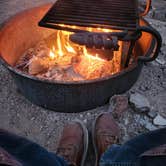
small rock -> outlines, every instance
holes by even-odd
[[[88,111],[87,116],[91,116],[91,115]]]
[[[153,61],[149,63],[152,64],[154,66],[159,66],[159,63],[155,61]]]
[[[154,130],[156,130],[158,128],[152,124],[153,123],[148,122],[145,124],[145,128],[151,131]]]
[[[129,119],[127,118],[125,118],[124,123],[126,126],[129,122]]]
[[[80,114],[80,118],[83,118],[83,116],[84,115]]]
[[[35,117],[33,117],[32,116],[31,121],[34,121],[35,119]]]
[[[166,63],[164,59],[161,59],[157,58],[156,61],[158,63],[161,65],[164,65]]]
[[[42,131],[43,127],[44,126],[40,126],[39,131]]]
[[[82,121],[86,124],[87,123],[87,119],[85,119]]]
[[[72,121],[71,118],[69,118],[66,120],[70,123]]]
[[[154,119],[153,122],[155,125],[166,126],[166,119],[162,117],[162,116],[158,114]]]
[[[144,96],[138,93],[133,93],[135,94],[131,94],[130,97],[129,102],[130,100],[131,105],[135,110],[141,112],[139,113],[149,112],[150,110],[150,104],[147,98]]]
[[[146,120],[141,118],[141,120],[140,118],[138,122],[141,126],[145,126],[147,122]]]
[[[155,118],[157,116],[157,112],[153,111],[149,111],[148,114],[149,117],[151,118]]]

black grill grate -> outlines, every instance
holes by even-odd
[[[73,25],[84,27],[96,27],[112,29],[129,30],[135,30],[137,26],[138,22],[138,9],[137,0],[58,0],[39,23],[40,26],[57,29],[62,29],[72,31],[80,31],[79,29],[75,30],[72,29],[68,27],[62,27],[58,24]]]

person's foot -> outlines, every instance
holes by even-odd
[[[95,152],[96,159],[96,163],[95,165],[97,166],[100,158],[103,153],[113,144],[119,143],[118,142],[120,130],[119,132],[119,128],[117,124],[110,113],[101,113],[96,119],[93,126],[92,136],[93,138],[93,144]]]
[[[88,133],[87,129],[81,122],[77,121],[71,123],[66,125],[63,130],[62,137],[61,137],[57,151],[57,155],[58,155],[64,158],[68,163],[69,164],[75,166],[83,166],[85,161],[86,156],[88,147]]]

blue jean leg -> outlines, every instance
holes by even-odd
[[[100,161],[100,166],[132,166],[139,165],[139,156],[146,151],[158,146],[163,145],[161,144],[166,144],[166,128],[161,129],[157,130],[151,132],[140,135],[132,139],[121,146],[118,145],[114,145],[104,153]]]
[[[46,150],[40,146],[35,143],[28,140],[24,138],[7,132],[8,131],[0,130],[0,147],[1,147],[14,157],[18,161],[24,166],[68,166],[68,164],[60,157],[53,153],[51,153]]]

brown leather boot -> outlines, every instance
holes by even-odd
[[[117,124],[110,113],[101,113],[96,119],[93,126],[92,133],[93,144],[95,152],[96,160],[96,161],[95,165],[97,166],[100,158],[103,153],[113,144],[114,144],[118,143],[119,137],[119,132],[120,134],[119,128]]]
[[[77,121],[71,123],[66,125],[63,130],[62,137],[61,137],[57,151],[57,155],[61,156],[62,157],[67,161],[69,165],[78,166],[84,166],[84,164],[87,152],[88,146],[88,133],[87,129],[81,122]]]

